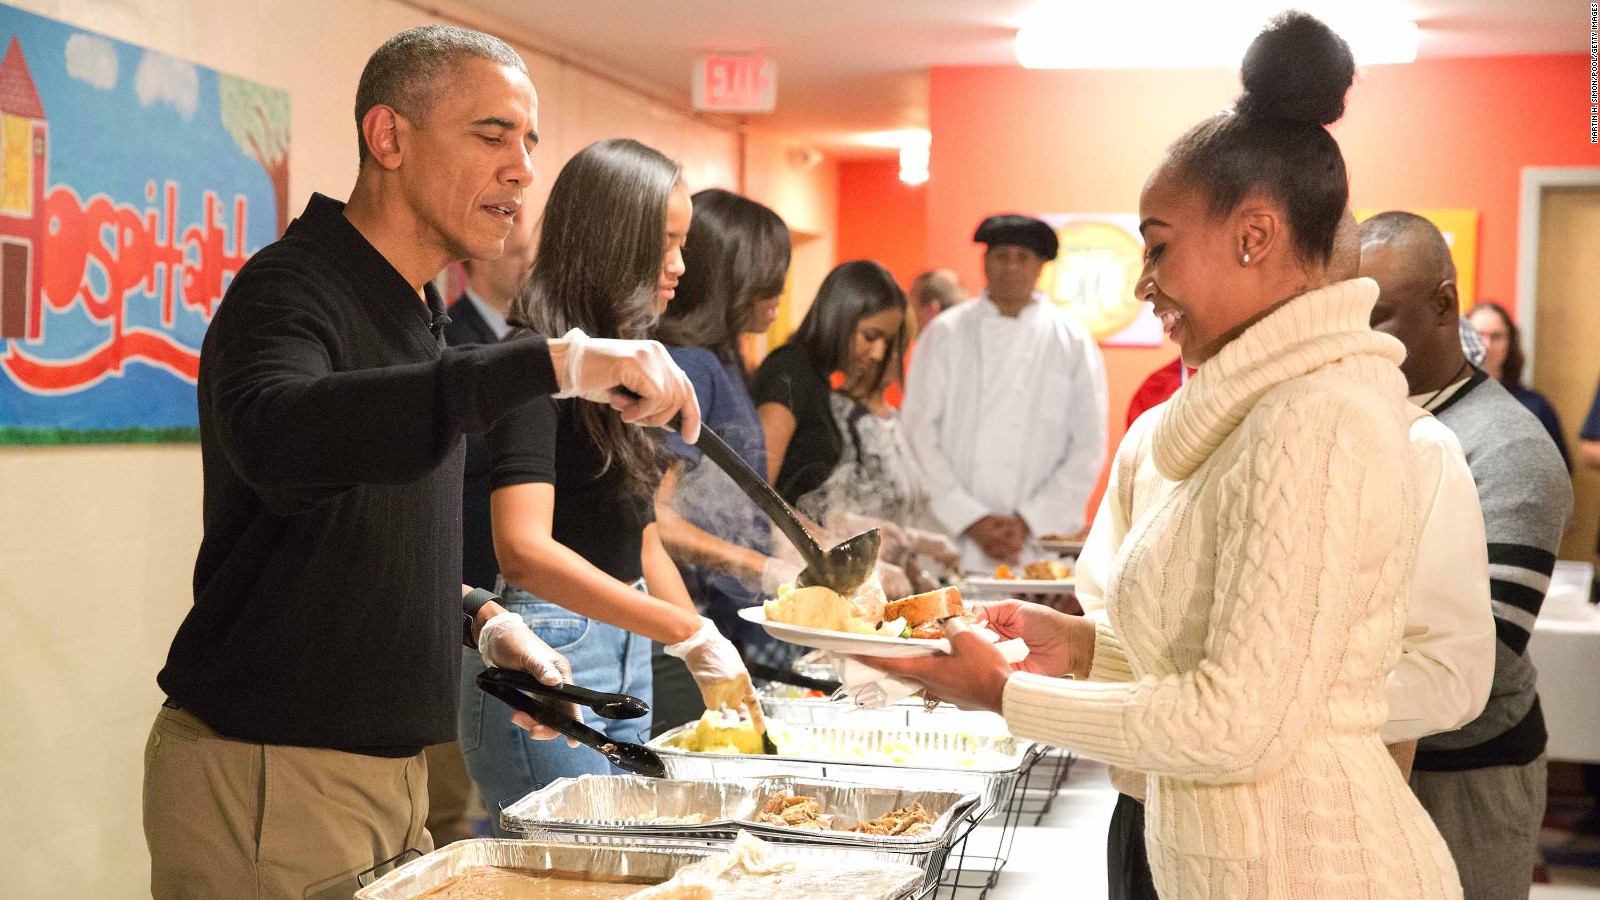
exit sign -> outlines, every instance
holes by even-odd
[[[775,108],[776,86],[776,64],[774,60],[758,56],[708,56],[699,59],[694,71],[693,88],[693,104],[695,109],[725,112],[770,112]]]

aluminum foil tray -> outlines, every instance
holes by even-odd
[[[1011,737],[982,736],[957,732],[819,725],[785,725],[787,742],[777,728],[768,728],[781,750],[786,743],[802,743],[804,750],[796,755],[750,755],[691,752],[674,745],[696,727],[694,722],[662,733],[647,744],[663,759],[668,779],[713,781],[776,775],[795,775],[821,781],[829,780],[872,785],[887,785],[918,791],[948,791],[977,794],[980,798],[977,814],[980,818],[1010,794],[1025,764],[1039,751],[1032,743]],[[975,766],[957,765],[957,758],[976,753]]]
[[[824,698],[791,698],[761,694],[760,701],[766,718],[792,725],[824,725],[845,727],[951,731],[983,736],[1006,737],[1010,734],[1003,717],[991,712],[961,710],[949,704],[941,704],[933,710],[927,710],[919,697],[885,707],[872,709],[857,707],[847,700],[835,701]]]
[[[628,837],[644,834],[673,838],[732,840],[741,828],[772,842],[856,846],[900,852],[948,848],[964,830],[963,826],[979,799],[976,794],[826,782],[788,776],[717,781],[676,781],[623,776],[587,776],[561,779],[514,802],[501,813],[504,829],[543,838],[570,840],[569,834]],[[783,793],[813,797],[842,829],[918,802],[934,820],[927,834],[912,836],[871,835],[840,830],[820,831],[770,825],[755,820],[768,798]],[[701,824],[658,824],[647,820],[658,817],[684,817],[696,814],[705,817]]]
[[[666,881],[681,868],[720,852],[715,848],[641,842],[636,847],[623,847],[588,844],[479,839],[457,842],[402,866],[355,893],[356,900],[411,900],[442,885],[473,866],[495,866],[535,872],[562,871],[637,878],[646,884]],[[797,870],[780,876],[730,880],[717,886],[717,900],[763,900],[778,896],[794,896],[817,900],[900,900],[915,895],[924,881],[924,873],[912,867],[846,849],[795,846],[780,848],[774,855],[797,862]]]

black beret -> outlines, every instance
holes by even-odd
[[[1058,255],[1059,241],[1053,229],[1046,223],[1036,218],[1014,214],[1002,214],[988,217],[978,227],[973,238],[975,242],[984,243],[992,247],[1002,245],[1015,245],[1031,250],[1047,261],[1055,259]]]

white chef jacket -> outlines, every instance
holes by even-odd
[[[1390,715],[1379,731],[1384,743],[1394,744],[1457,729],[1482,713],[1493,681],[1496,646],[1490,600],[1486,536],[1476,488],[1457,437],[1437,419],[1417,409],[1409,433],[1416,470],[1422,522],[1400,657],[1385,686]],[[1147,443],[1164,404],[1149,411],[1131,426],[1112,466],[1110,482],[1075,568],[1077,597],[1090,618],[1104,619],[1104,586],[1114,558],[1134,522],[1172,485],[1157,473]]]
[[[1107,398],[1104,365],[1098,346],[1083,326],[1049,303],[1041,292],[1015,318],[1002,315],[986,293],[938,315],[919,338],[912,360],[901,415],[915,457],[927,481],[935,517],[961,547],[963,569],[985,573],[998,564],[962,534],[974,522],[986,515],[1020,515],[1030,531],[1022,561],[1042,556],[1034,542],[1039,535],[1077,533],[1084,525],[1084,510],[1106,458]]]

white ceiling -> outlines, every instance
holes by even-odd
[[[751,118],[840,157],[885,154],[853,144],[855,134],[927,126],[927,69],[945,65],[1015,65],[1013,43],[1016,30],[1032,13],[1065,0],[458,0],[462,5],[541,37],[660,95],[688,103],[693,59],[707,53],[760,53],[776,59],[779,68],[776,112]],[[1588,4],[1573,0],[1366,0],[1373,6],[1412,17],[1421,27],[1420,57],[1476,56],[1583,52],[1589,46]],[[1260,0],[1142,0],[1153,26],[1199,14],[1260,16],[1258,11],[1242,12],[1240,6]],[[1293,4],[1317,12],[1319,0]],[[1182,13],[1163,15],[1159,6],[1171,6]]]

